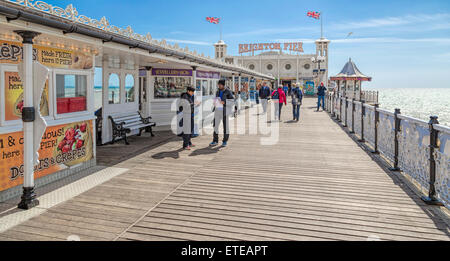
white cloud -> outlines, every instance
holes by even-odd
[[[395,38],[373,37],[369,37],[367,38],[350,38],[334,39],[330,39],[332,44],[361,43],[416,43],[450,43],[450,38]],[[313,39],[277,39],[276,42],[298,42],[309,43],[313,43],[316,41]]]
[[[446,19],[450,19],[450,14],[444,13],[443,14],[423,15],[425,14],[415,15],[409,15],[397,17],[387,17],[374,19],[370,19],[363,21],[359,21],[341,23],[337,23],[332,26],[333,30],[348,30],[366,28],[372,28],[389,27],[406,25],[419,24],[430,22],[434,22],[442,21]],[[435,23],[431,24],[431,26],[435,26]]]
[[[310,31],[317,31],[317,29],[313,27],[292,27],[288,28],[278,27],[280,28],[276,28],[256,29],[251,31],[241,32],[236,33],[224,34],[225,38],[233,38],[250,36],[261,35],[271,35],[275,34],[292,33]]]
[[[201,41],[186,40],[174,39],[163,39],[167,41],[167,42],[178,43],[194,45],[211,46],[212,46],[212,43]],[[160,40],[162,39],[158,39],[156,40]]]

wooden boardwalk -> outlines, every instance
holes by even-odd
[[[324,112],[314,112],[315,99],[306,99],[302,109],[302,119],[300,123],[283,122],[280,126],[280,141],[274,146],[261,146],[259,135],[233,135],[228,149],[208,148],[211,137],[201,137],[194,140],[197,146],[192,152],[178,150],[181,144],[178,138],[165,137],[167,141],[147,150],[142,144],[133,153],[132,148],[117,144],[108,153],[108,147],[101,148],[99,158],[103,164],[128,171],[80,195],[47,210],[43,213],[0,234],[0,240],[66,240],[69,235],[79,236],[81,240],[274,240],[365,240],[369,239],[392,240],[450,240],[450,229],[448,219],[439,209],[424,205],[418,196],[396,174],[390,173],[367,153],[337,124]],[[291,105],[284,109],[283,120],[291,120]]]

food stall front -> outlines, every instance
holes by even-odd
[[[44,90],[40,100],[40,113],[48,124],[43,136],[39,150],[39,163],[35,168],[35,174],[36,184],[47,183],[95,165],[95,146],[93,106],[93,88],[92,84],[95,51],[86,46],[82,47],[75,44],[64,44],[56,39],[52,39],[45,37],[37,37],[33,49],[33,60],[47,67],[50,73],[46,81]],[[23,58],[23,44],[11,28],[3,27],[0,31],[0,104],[2,108],[0,112],[0,202],[14,195],[18,195],[22,191],[20,186],[24,181],[24,137],[22,117],[22,112],[24,108],[24,90],[18,67]]]

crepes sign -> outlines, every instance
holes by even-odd
[[[67,50],[34,45],[33,54],[33,59],[48,67],[67,69],[93,69],[93,55],[71,50]],[[5,41],[0,41],[0,63],[19,64],[23,58],[23,45],[20,43]]]
[[[36,178],[40,178],[93,159],[93,126],[92,121],[82,121],[73,123],[49,127],[47,127],[40,144],[39,155],[39,164],[34,167]],[[23,154],[24,152],[23,143],[24,145],[23,132],[17,132],[13,133],[5,134],[0,135],[0,192],[22,184],[24,171]]]

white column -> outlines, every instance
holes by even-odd
[[[239,94],[242,90],[242,78],[241,74],[239,74],[238,83],[238,92],[237,96],[238,95],[237,99],[238,103],[238,111],[242,110],[241,109],[241,95]]]
[[[33,145],[33,122],[23,122],[24,140],[24,172],[25,170],[24,179],[24,187],[29,188],[34,186],[34,166],[33,162],[34,158]],[[23,85],[24,107],[34,107],[33,100],[33,79],[32,62],[33,64],[32,56],[33,44],[24,44],[23,49],[24,79],[22,79]]]
[[[21,76],[23,84],[24,108],[23,113],[23,124],[24,146],[24,178],[22,199],[18,206],[21,209],[28,209],[33,208],[39,205],[34,189],[35,185],[34,178],[34,157],[35,153],[34,148],[34,117],[35,117],[33,97],[33,40],[39,33],[28,31],[16,31],[23,39],[23,67],[21,72]]]

